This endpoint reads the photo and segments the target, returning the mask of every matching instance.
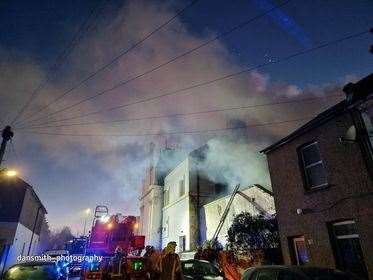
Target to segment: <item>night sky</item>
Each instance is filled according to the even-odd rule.
[[[123,110],[100,114],[64,123],[125,119],[212,110],[221,108],[311,97],[322,97],[317,102],[270,106],[252,110],[237,110],[181,117],[97,125],[32,129],[33,134],[15,128],[14,149],[9,145],[4,166],[16,167],[24,179],[34,186],[49,212],[48,219],[53,229],[69,224],[76,233],[82,230],[83,209],[102,203],[108,204],[112,212],[122,212],[126,214],[138,214],[138,196],[147,163],[150,142],[156,143],[159,150],[165,143],[187,150],[195,148],[220,133],[185,135],[134,137],[88,136],[84,137],[37,134],[39,132],[81,134],[136,134],[225,128],[232,120],[250,124],[303,118],[314,115],[341,99],[324,97],[331,94],[342,94],[340,89],[346,82],[355,81],[369,74],[373,68],[373,56],[368,52],[373,39],[373,34],[367,34],[286,61],[185,93],[127,107]],[[200,0],[167,26],[101,73],[40,114],[42,116],[74,103],[157,65],[204,42],[240,23],[261,14],[282,3],[288,2],[278,9],[257,19],[246,26],[171,64],[111,92],[56,115],[55,119],[64,118],[146,98],[208,80],[283,57],[352,34],[369,30],[373,22],[373,2],[369,0],[300,0],[286,1],[264,0]],[[186,5],[189,1],[116,1],[112,0],[62,1],[26,1],[14,0],[0,2],[0,113],[2,124],[11,122],[35,89],[51,73],[55,73],[19,119],[24,120],[134,43],[171,17]],[[251,148],[255,151],[292,131],[302,123],[298,121],[283,125],[248,129]],[[74,48],[55,72],[49,71],[57,56],[65,49],[80,26],[93,11],[97,12]]]

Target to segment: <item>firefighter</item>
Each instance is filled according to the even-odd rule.
[[[149,272],[150,279],[153,280],[158,280],[159,278],[159,272],[158,268],[161,258],[161,253],[156,251],[153,246],[146,246],[145,251],[144,257],[146,261],[146,267]]]
[[[233,251],[222,251],[218,253],[218,261],[220,269],[223,271],[226,280],[240,280],[241,278],[241,274],[238,267],[238,261]]]
[[[203,255],[203,250],[201,246],[198,246],[196,252],[194,256],[194,259],[199,260],[201,260]]]
[[[173,242],[169,242],[167,246],[163,251],[162,257],[160,261],[159,269],[160,273],[160,280],[184,280],[183,275],[181,267],[181,264],[179,256],[175,253],[176,246],[177,246],[176,242],[172,241]]]
[[[114,254],[113,263],[113,270],[114,274],[121,274],[122,272],[122,261],[124,253],[122,247],[121,247],[118,245],[115,250]]]

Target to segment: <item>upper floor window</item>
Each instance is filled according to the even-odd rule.
[[[165,189],[164,194],[164,206],[167,206],[169,203],[169,189]]]
[[[169,233],[169,218],[168,215],[165,219],[165,223],[163,229],[163,233],[165,237],[168,237]]]
[[[307,189],[313,189],[325,186],[327,185],[327,180],[325,168],[323,162],[321,158],[319,147],[317,142],[314,142],[303,146],[299,148],[299,153],[301,160],[302,167],[304,174],[306,186]]]
[[[185,181],[183,177],[179,182],[179,195],[180,197],[184,195],[185,193]]]
[[[362,112],[362,116],[365,126],[369,139],[371,147],[373,148],[373,106],[371,106]]]

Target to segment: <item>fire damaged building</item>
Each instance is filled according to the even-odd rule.
[[[280,232],[283,255],[286,264],[319,266],[335,268],[355,273],[366,279],[373,279],[373,132],[373,74],[356,83],[343,87],[347,98],[323,112],[295,131],[262,151],[267,157]]]
[[[42,228],[45,224],[45,216],[47,212],[32,186],[27,183],[18,177],[5,178],[4,176],[0,176],[0,274],[8,267],[16,262],[16,258],[20,255],[24,256],[37,254]]]
[[[147,243],[152,245],[159,249],[163,248],[170,241],[176,241],[178,245],[178,251],[184,251],[194,249],[205,234],[200,234],[200,217],[200,209],[202,205],[213,200],[216,196],[221,194],[226,190],[226,186],[214,183],[198,169],[198,164],[203,158],[204,151],[207,149],[207,144],[199,149],[187,154],[177,149],[166,148],[160,152],[159,160],[154,166],[151,162],[148,168],[146,178],[140,199],[140,232],[146,236]]]
[[[214,165],[214,162],[207,160],[208,155],[212,152],[210,142],[187,154],[177,149],[165,149],[161,151],[157,165],[150,164],[140,199],[140,233],[146,236],[147,245],[152,245],[157,249],[162,249],[171,241],[175,241],[177,245],[177,252],[183,252],[184,257],[193,257],[193,251],[206,240],[211,239],[221,219],[232,193],[234,186],[228,185],[219,167]],[[219,242],[225,243],[227,231],[233,217],[243,211],[249,212],[256,216],[258,208],[268,214],[274,214],[274,207],[273,198],[270,191],[265,188],[242,186],[241,190],[247,198],[236,197],[229,211],[229,217],[225,220],[223,229],[218,237]],[[210,170],[215,170],[213,178]]]

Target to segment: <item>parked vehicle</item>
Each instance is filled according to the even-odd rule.
[[[48,250],[44,252],[44,255],[47,255],[52,259],[50,260],[54,261],[59,257],[64,256],[68,256],[69,254],[70,253],[66,250],[62,249],[58,249],[56,250]]]
[[[88,239],[87,237],[83,236],[82,236],[78,238],[74,238],[66,243],[65,246],[65,250],[67,250],[69,254],[69,256],[73,258],[74,260],[74,257],[84,257],[84,256],[86,252],[86,247]],[[78,261],[72,261],[69,265],[69,276],[71,277],[75,277],[80,276],[82,269],[82,262]]]
[[[224,279],[224,275],[220,272],[218,268],[209,262],[207,261],[190,259],[192,260],[182,260],[181,263],[183,274],[185,279],[202,280],[222,280]]]
[[[246,270],[242,276],[241,280],[362,280],[356,276],[352,274],[333,269],[316,267],[290,266],[281,266],[274,265],[270,266],[263,266],[253,267]]]
[[[5,272],[3,280],[64,280],[68,278],[68,277],[64,270],[59,267],[56,262],[30,262],[20,263],[12,266]]]

